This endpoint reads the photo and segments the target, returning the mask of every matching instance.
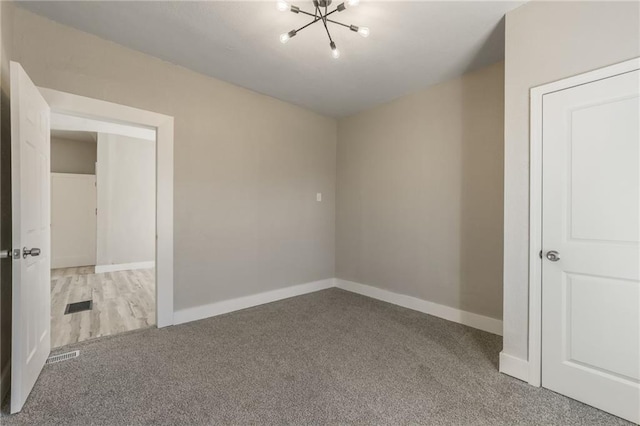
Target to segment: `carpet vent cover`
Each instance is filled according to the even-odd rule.
[[[46,360],[46,364],[50,364],[68,360],[69,359],[75,358],[79,356],[79,351],[77,350],[75,351],[51,356]]]
[[[67,304],[64,314],[70,314],[93,309],[92,308],[92,300],[86,300],[88,301],[84,301],[73,303]]]

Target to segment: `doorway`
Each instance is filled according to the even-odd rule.
[[[640,241],[640,60],[636,59],[537,88],[532,90],[531,154],[530,325],[529,345],[530,383],[548,388],[636,423],[640,421]]]
[[[50,143],[51,119],[56,113],[75,118],[80,123],[91,120],[108,123],[112,126],[126,125],[152,131],[156,134],[154,171],[156,178],[155,209],[155,322],[158,328],[173,325],[173,117],[108,102],[35,86],[20,64],[12,61],[10,65],[11,148],[12,242],[11,256],[12,260],[11,389],[10,412],[15,413],[21,411],[51,351],[51,254],[51,216],[49,211],[51,206]]]
[[[155,143],[155,131],[124,125],[112,126],[105,121],[81,119],[53,112],[51,118],[51,349],[86,340],[130,331],[155,325]]]

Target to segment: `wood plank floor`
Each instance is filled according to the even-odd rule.
[[[96,274],[93,266],[88,267],[53,269],[51,275],[51,343],[53,348],[90,339],[152,326],[155,322],[155,269],[149,269],[112,272]],[[66,304],[93,299],[93,310],[64,315]]]

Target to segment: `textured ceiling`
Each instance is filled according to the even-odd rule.
[[[370,27],[371,35],[366,39],[342,27],[329,27],[342,55],[338,60],[332,59],[325,30],[320,23],[314,24],[284,45],[279,42],[279,34],[306,24],[311,18],[289,12],[278,12],[274,1],[159,2],[155,1],[125,2],[86,1],[80,2],[20,2],[22,7],[62,23],[205,74],[308,108],[328,116],[343,117],[503,59],[504,53],[504,14],[525,2],[445,1],[415,2],[362,2],[359,6],[334,14],[335,19],[346,23]],[[312,1],[294,1],[301,9],[312,10]]]

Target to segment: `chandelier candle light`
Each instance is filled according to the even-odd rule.
[[[307,12],[296,6],[290,4],[284,0],[277,1],[277,9],[284,12],[289,11],[294,13],[307,15],[313,17],[312,21],[301,27],[280,35],[280,40],[283,44],[287,42],[300,31],[317,22],[322,22],[330,42],[329,44],[333,58],[337,59],[341,55],[329,32],[328,23],[336,24],[348,28],[352,31],[359,33],[362,37],[368,37],[370,33],[369,28],[344,24],[328,18],[328,17],[336,12],[341,12],[350,7],[357,6],[360,0],[348,0],[338,5],[333,11],[327,11],[333,0],[312,0],[316,11],[313,13]]]

